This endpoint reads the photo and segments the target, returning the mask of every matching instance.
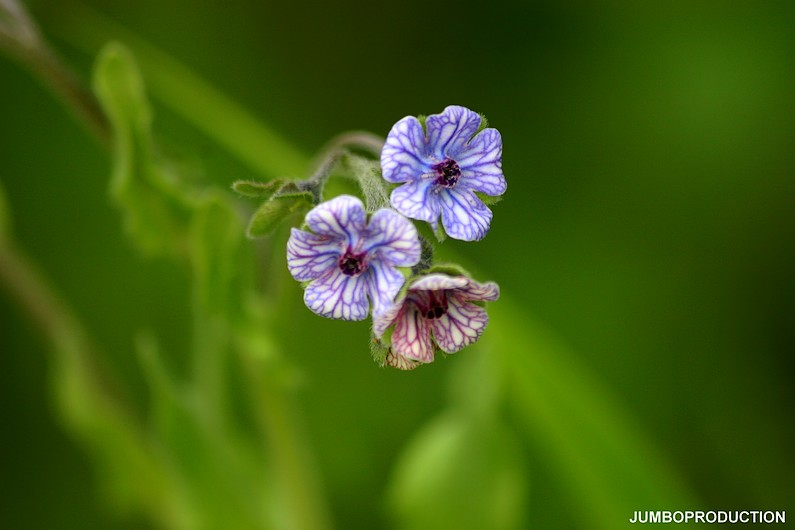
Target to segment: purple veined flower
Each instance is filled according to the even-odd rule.
[[[465,276],[452,276],[432,272],[413,281],[406,292],[385,312],[374,317],[373,334],[380,339],[389,327],[395,325],[391,337],[391,348],[385,363],[402,369],[412,369],[416,362],[428,363],[433,361],[435,346],[447,353],[454,353],[478,340],[488,322],[488,316],[484,308],[471,303],[475,301],[493,301],[499,298],[499,287],[495,282],[479,283]]]
[[[425,129],[416,117],[408,116],[396,123],[388,134],[381,156],[382,175],[390,183],[403,183],[391,193],[391,204],[398,211],[408,217],[428,222],[437,230],[439,215],[445,231],[451,238],[468,241],[480,240],[487,234],[493,214],[474,192],[497,197],[506,191],[506,183],[502,170],[502,141],[500,133],[496,129],[486,128],[476,134],[481,124],[481,116],[462,106],[447,106],[442,113],[428,116],[425,122]]]
[[[362,320],[367,317],[371,301],[374,315],[379,314],[391,306],[406,279],[396,267],[411,267],[419,262],[421,249],[416,229],[407,218],[389,209],[377,210],[368,220],[362,202],[355,197],[343,195],[318,205],[307,213],[305,221],[311,232],[293,228],[287,246],[287,260],[289,271],[296,280],[309,283],[304,291],[304,302],[310,310],[324,317],[347,320]]]

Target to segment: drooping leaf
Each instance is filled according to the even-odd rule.
[[[572,511],[584,528],[614,528],[641,507],[693,506],[698,504],[660,450],[620,404],[574,354],[542,332],[524,310],[504,294],[499,301],[489,305],[490,326],[482,338],[498,356],[508,396],[530,442],[549,467],[548,471],[560,481],[555,485],[567,495]]]
[[[235,192],[243,196],[251,198],[257,198],[265,200],[273,197],[286,182],[282,179],[275,179],[270,181],[264,182],[243,180],[239,180],[233,183],[232,188]]]
[[[190,209],[191,193],[156,156],[151,131],[152,114],[145,94],[143,81],[131,54],[119,43],[110,43],[100,53],[94,72],[94,89],[111,123],[114,139],[113,159],[114,163],[110,187],[111,196],[122,211],[125,229],[129,235],[147,255],[178,255],[184,252],[186,230]]]

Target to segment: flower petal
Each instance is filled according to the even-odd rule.
[[[483,308],[467,302],[454,294],[448,298],[448,309],[446,314],[430,322],[433,332],[435,341],[439,348],[447,353],[454,353],[477,340],[488,323],[488,315]]]
[[[366,276],[367,290],[372,303],[374,317],[380,315],[394,305],[395,298],[405,281],[404,276],[393,267],[378,260],[370,262],[368,271],[362,276]]]
[[[474,241],[482,239],[488,233],[489,227],[493,214],[489,208],[469,190],[457,188],[452,188],[443,191],[439,196],[441,203],[442,223],[447,234],[452,238],[467,241]]]
[[[304,302],[309,309],[320,316],[336,319],[351,320],[362,320],[366,318],[368,313],[366,277],[364,274],[356,276],[348,276],[342,273],[338,267],[333,267],[325,274],[309,284],[304,293]]]
[[[290,273],[297,281],[308,281],[318,278],[329,269],[336,266],[342,252],[341,245],[339,240],[313,234],[293,228],[287,244],[287,262]]]
[[[381,260],[394,266],[409,267],[417,264],[420,258],[421,248],[417,231],[413,224],[403,216],[389,209],[380,209],[373,214],[368,225],[363,247],[366,252],[373,255],[375,259]]]
[[[476,113],[464,107],[458,106],[447,106],[441,114],[427,116],[426,124],[430,154],[441,160],[449,157],[455,159],[478,129],[482,118]]]
[[[455,277],[439,273],[432,273],[421,277],[414,281],[409,287],[409,291],[434,291],[452,289],[456,289],[466,287],[471,280],[463,276],[457,276]]]
[[[430,330],[426,320],[413,304],[408,304],[398,316],[392,336],[392,349],[394,353],[407,358],[423,362],[433,362],[433,347],[430,336]]]
[[[405,371],[413,370],[422,364],[395,353],[390,348],[385,358],[385,365]]]
[[[347,240],[348,244],[354,244],[360,233],[364,231],[366,222],[366,216],[363,204],[358,198],[347,195],[342,195],[320,204],[308,212],[306,216],[306,222],[310,229],[318,235]]]
[[[498,299],[500,294],[499,286],[494,282],[488,282],[481,284],[473,280],[469,280],[468,284],[464,287],[457,289],[456,294],[458,296],[465,300],[488,301],[494,301]]]
[[[390,182],[395,183],[413,181],[429,171],[430,163],[428,157],[424,130],[416,117],[407,116],[396,123],[390,131],[386,139],[381,155],[381,164],[383,178]]]
[[[405,299],[405,293],[403,293],[387,308],[377,314],[373,314],[373,325],[372,329],[374,337],[381,338],[386,331],[394,322],[398,317],[400,312],[404,305]]]
[[[440,208],[438,198],[433,192],[432,180],[428,179],[418,179],[414,181],[407,183],[393,190],[390,199],[391,205],[400,213],[410,218],[432,223],[438,220],[440,213]]]
[[[460,183],[472,190],[484,193],[491,196],[500,196],[506,191],[507,186],[502,169],[502,141],[500,133],[495,129],[490,128],[482,131],[476,135],[462,152],[456,160],[461,170],[461,179]]]

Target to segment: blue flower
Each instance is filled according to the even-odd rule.
[[[324,317],[347,320],[361,320],[367,317],[369,308],[368,299],[372,302],[374,316],[384,312],[391,304],[404,283],[404,276],[395,267],[410,267],[418,263],[421,249],[416,229],[406,218],[391,210],[382,209],[372,214],[368,222],[362,202],[355,197],[342,195],[317,206],[307,213],[305,221],[311,232],[293,228],[287,246],[287,261],[290,272],[297,281],[309,282],[304,294],[304,302],[310,310]]]
[[[452,238],[468,241],[480,240],[487,234],[493,213],[474,193],[478,192],[490,196],[499,196],[506,191],[506,183],[502,170],[502,142],[500,133],[496,129],[487,128],[477,133],[482,119],[477,113],[460,106],[449,106],[440,114],[428,116],[425,123],[425,131],[417,118],[408,116],[396,123],[388,134],[381,156],[382,173],[386,181],[403,184],[392,191],[391,204],[396,210],[411,218],[428,222],[436,229],[440,214],[445,232]]]

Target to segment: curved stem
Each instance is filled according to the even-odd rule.
[[[64,100],[68,107],[89,129],[106,148],[110,145],[110,128],[107,119],[93,95],[76,76],[49,47],[37,28],[20,3],[15,0],[0,0],[0,48],[4,48],[40,79],[43,84]]]
[[[349,149],[361,149],[379,158],[385,140],[379,136],[365,131],[349,131],[336,136],[326,143],[314,160],[312,167],[316,168],[312,175],[317,173],[326,165],[328,160],[338,157]]]

